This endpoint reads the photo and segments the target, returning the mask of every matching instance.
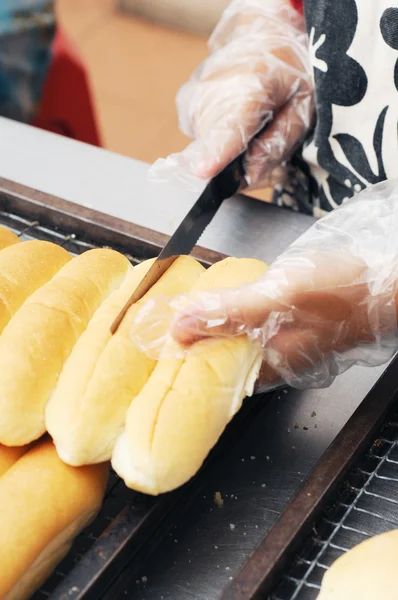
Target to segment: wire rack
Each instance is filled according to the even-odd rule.
[[[158,498],[143,495],[126,488],[125,484],[112,471],[101,510],[92,524],[77,536],[69,553],[41,588],[32,596],[31,600],[66,600],[66,598],[96,600],[105,596],[113,599],[112,587],[120,574],[128,571],[130,576],[139,570],[141,564],[167,535],[187,505],[187,499],[192,500],[201,490],[207,477],[199,475],[181,488]],[[77,215],[77,234],[73,233],[73,222],[66,213],[66,231],[51,225],[47,226],[31,218],[14,213],[12,199],[5,210],[0,210],[0,225],[6,226],[20,236],[21,240],[39,239],[59,244],[74,255],[104,245],[90,241],[101,239],[104,231],[96,231],[88,224],[87,231],[81,218]],[[208,473],[214,458],[223,456],[227,451],[231,438],[238,439],[246,433],[248,426],[264,408],[263,396],[242,407],[238,419],[231,423],[217,447],[209,456],[203,468]],[[148,232],[137,231],[126,232],[128,246],[122,238],[123,247],[135,248],[136,256],[123,252],[134,265],[157,254],[159,241]],[[224,257],[204,250],[196,258],[206,266]],[[105,238],[120,243],[118,232]],[[109,223],[111,234],[113,225]]]
[[[271,597],[272,600],[315,600],[319,593],[323,576],[325,572],[337,558],[367,538],[380,534],[398,527],[398,408],[395,407],[387,422],[370,448],[361,459],[340,488],[334,502],[328,507],[308,538],[275,592]]]
[[[372,536],[398,527],[398,407],[396,407],[377,438],[340,488],[333,503],[326,510],[281,581],[271,600],[313,600],[317,598],[324,573],[338,557],[362,541]],[[71,551],[31,600],[55,599],[54,590],[70,574],[99,538],[127,505],[134,507],[135,518],[137,522],[149,511],[155,501],[128,489],[115,473],[111,472],[102,508],[95,521],[76,538]],[[57,243],[74,255],[99,246],[84,240],[72,233],[65,234],[59,230],[47,228],[39,223],[5,211],[0,211],[0,223],[15,232],[22,240],[39,239]],[[141,260],[131,255],[125,254],[133,264],[138,264]]]
[[[66,234],[57,229],[51,229],[41,225],[39,221],[33,221],[17,215],[4,211],[0,211],[0,225],[5,226],[19,236],[21,240],[25,241],[35,239],[53,242],[63,247],[75,256],[85,251],[98,247],[99,246],[83,240],[73,233]],[[134,264],[138,264],[141,260],[125,252],[125,256]]]

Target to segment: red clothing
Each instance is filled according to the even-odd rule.
[[[291,0],[291,2],[294,8],[295,8],[301,12],[303,11],[303,0]]]

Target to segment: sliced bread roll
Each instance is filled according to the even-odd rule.
[[[205,340],[188,350],[184,359],[161,357],[148,382],[132,403],[127,413],[126,428],[116,443],[111,464],[128,486],[142,492],[154,495],[173,490],[191,478],[198,470],[230,420],[239,409],[245,396],[252,394],[261,364],[261,348],[244,337],[230,339]],[[194,289],[207,290],[212,288],[231,287],[254,281],[266,270],[265,264],[257,260],[229,258],[215,265],[202,275]],[[167,356],[173,355],[168,347]]]
[[[46,414],[46,426],[54,441],[59,455],[65,462],[74,466],[110,460],[115,442],[124,427],[126,412],[131,402],[147,381],[156,363],[135,346],[131,337],[131,328],[140,307],[148,298],[159,295],[173,295],[187,292],[199,278],[205,269],[191,257],[181,256],[141,301],[130,308],[115,335],[111,337],[110,328],[114,320],[153,262],[147,261],[136,267],[119,290],[112,295],[98,310],[74,349],[63,370],[56,389],[47,407]],[[165,332],[169,325],[165,322]]]
[[[70,354],[76,342],[87,326],[94,312],[113,291],[120,286],[132,266],[124,256],[112,250],[99,249],[86,252],[69,262],[52,279],[33,294],[24,304],[8,324],[0,337],[0,420],[0,442],[8,446],[24,445],[40,437],[45,431],[45,407],[55,387],[64,363]]]
[[[24,600],[30,598],[32,594],[45,580],[68,552],[75,537],[94,517],[100,508],[106,487],[108,472],[108,466],[104,464],[76,469],[65,465],[59,458],[52,443],[47,440],[39,443],[13,465],[0,479],[0,597],[4,600]]]
[[[51,279],[72,257],[65,249],[53,243],[35,240],[12,245],[0,251],[0,334],[10,319],[30,295]]]
[[[29,446],[12,447],[0,446],[0,477],[14,465],[27,451],[29,448]]]
[[[1,226],[0,227],[0,250],[20,242],[20,240],[18,236],[9,229],[5,227]]]
[[[398,596],[397,575],[396,575],[398,560],[398,530],[393,530],[374,537],[363,542],[337,559],[324,575],[318,600],[397,600]]]

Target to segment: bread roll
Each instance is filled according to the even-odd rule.
[[[53,438],[59,455],[66,463],[76,466],[110,460],[115,442],[124,426],[126,412],[132,400],[136,396],[148,379],[155,365],[155,361],[149,358],[134,345],[131,336],[131,327],[139,308],[148,298],[158,295],[180,294],[188,291],[204,271],[203,267],[191,257],[183,256],[177,260],[141,301],[131,307],[114,336],[110,332],[111,325],[152,263],[148,261],[134,268],[122,287],[109,298],[97,311],[87,329],[76,345],[62,372],[57,388],[47,407],[46,414],[46,427]],[[169,324],[165,322],[165,332]]]
[[[24,445],[40,437],[45,431],[45,406],[54,390],[63,365],[96,309],[121,284],[127,273],[132,268],[127,258],[111,249],[98,249],[86,252],[75,258],[62,268],[53,279],[36,291],[24,304],[8,324],[0,337],[0,418],[0,443],[10,446]]]
[[[59,458],[52,443],[44,440],[38,444],[14,464],[0,480],[0,597],[4,600],[23,600],[28,598],[43,582],[68,552],[75,536],[92,520],[100,508],[105,490],[108,474],[108,468],[105,464],[76,469],[65,465]]]
[[[25,454],[29,448],[28,446],[14,447],[0,446],[0,477],[19,460],[19,458]]]
[[[9,229],[5,227],[1,226],[0,227],[0,250],[20,242],[20,240],[18,236]]]
[[[318,600],[398,600],[397,574],[398,554],[398,529],[374,537],[363,542],[339,558],[324,575]]]
[[[261,364],[261,348],[244,337],[230,339],[205,340],[188,350],[184,359],[170,358],[160,359],[148,382],[132,403],[127,413],[126,428],[116,443],[112,459],[113,467],[129,487],[145,493],[155,495],[175,489],[191,478],[198,470],[230,420],[239,409],[245,396],[252,394]],[[266,267],[262,262],[256,260],[231,258],[216,264],[203,274],[195,288],[205,290],[211,288],[230,287],[254,281],[263,273]]]
[[[33,240],[12,245],[0,251],[0,334],[10,319],[30,295],[47,282],[71,259],[71,255],[63,248],[49,242]]]

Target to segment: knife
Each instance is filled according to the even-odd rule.
[[[230,163],[208,183],[202,194],[185,217],[141,281],[132,295],[111,326],[112,335],[116,332],[130,307],[142,298],[162,276],[180,255],[189,254],[192,250],[208,225],[212,220],[224,200],[234,195],[241,187],[244,182],[244,178],[243,153]]]

